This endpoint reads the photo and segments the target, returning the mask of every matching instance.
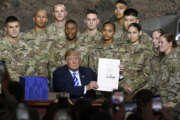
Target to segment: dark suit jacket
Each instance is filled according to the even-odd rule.
[[[77,87],[74,86],[74,81],[72,76],[70,72],[69,71],[68,67],[65,64],[65,66],[57,68],[53,74],[53,87],[55,92],[69,92],[72,99],[77,99],[83,96],[89,99],[91,99],[95,98],[95,91],[92,90],[88,91],[84,96],[84,91],[85,85],[86,85],[91,81],[95,81],[97,80],[97,76],[95,72],[93,72],[90,68],[80,67],[79,69],[79,73],[81,82],[81,86]]]

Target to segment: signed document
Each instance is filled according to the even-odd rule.
[[[115,90],[113,89],[118,89],[119,78],[120,60],[116,59],[109,59],[103,58],[99,58],[98,65],[98,78],[97,82],[99,87],[97,90],[102,91],[110,91],[108,92]]]

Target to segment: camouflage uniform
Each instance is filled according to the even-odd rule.
[[[123,25],[119,24],[116,20],[116,22],[114,22],[115,26],[115,33],[114,38],[117,39],[121,37],[123,33],[124,29],[123,31],[124,28]]]
[[[148,55],[149,50],[147,49],[145,45],[141,44],[140,43],[136,45],[131,45],[133,44],[129,43],[125,45],[124,46],[126,50],[126,51],[121,57],[121,62],[124,66],[124,70],[122,74],[124,77],[124,79],[119,83],[122,87],[126,86],[130,87],[133,91],[134,92],[135,92],[140,89],[144,87],[146,87],[145,86],[147,82],[148,77],[149,79],[149,74],[150,68],[149,70],[150,65],[149,60],[150,59]]]
[[[162,98],[163,103],[165,104],[169,102],[172,102],[176,104],[180,98],[180,50],[179,48],[175,48],[169,55],[164,56],[160,62],[160,69],[158,73],[157,72],[158,76],[157,83],[157,88],[158,92]]]
[[[24,38],[25,42],[36,40],[34,41],[38,42],[36,41],[46,40],[48,37],[47,31],[43,32],[36,32],[35,29],[33,29],[25,33],[24,34],[22,37],[23,40]]]
[[[119,59],[119,45],[118,47],[116,43],[115,45],[115,39],[111,44],[107,45],[104,45],[102,38],[101,40],[96,46],[96,48],[91,51],[89,57],[89,67],[93,69],[93,71],[97,72],[98,70],[98,62],[99,58],[117,59]],[[108,98],[110,95],[109,91],[107,94],[107,92],[97,91],[96,94],[98,98]]]
[[[19,76],[23,76],[25,71],[24,68],[24,64],[22,63],[22,59],[26,56],[25,52],[27,47],[27,45],[19,38],[17,42],[12,42],[14,43],[9,42],[7,38],[5,37],[1,39],[0,44],[0,53],[1,51],[0,59],[4,59],[6,62],[7,67],[9,74],[10,72],[10,77],[15,81],[19,81]]]
[[[81,39],[83,41],[84,45],[88,47],[90,49],[91,49],[95,48],[96,44],[98,44],[101,40],[102,37],[101,32],[97,31],[95,36],[90,37],[92,36],[88,36],[87,30],[86,32],[82,33],[79,39]]]
[[[65,57],[64,59],[66,51],[71,48],[75,48],[80,51],[81,54],[82,52],[81,56],[82,60],[81,58],[82,64],[80,65],[86,66],[88,65],[85,65],[87,60],[85,59],[88,59],[83,57],[86,55],[85,51],[87,51],[87,48],[83,47],[81,47],[81,42],[82,42],[81,40],[77,38],[77,40],[72,42],[65,39],[63,39],[56,41],[56,42],[53,46],[50,51],[49,58],[49,70],[51,74],[57,67],[62,66],[66,63],[64,63]]]
[[[147,84],[147,88],[151,89],[153,92],[154,93],[158,92],[157,91],[157,85],[156,81],[158,80],[156,80],[158,76],[158,74],[157,74],[160,70],[160,62],[164,55],[163,53],[160,53],[158,49],[154,48],[153,51],[153,55],[151,59],[150,60],[150,79],[149,79]]]
[[[56,40],[61,38],[61,37],[65,38],[65,34],[64,31],[65,27],[64,26],[62,27],[55,26],[57,25],[55,23],[51,23],[51,24],[47,26],[47,32],[49,36],[50,39],[55,39]]]
[[[0,38],[2,38],[6,36],[6,31],[4,29],[0,29]]]
[[[101,58],[117,59],[119,59],[119,48],[115,43],[115,41],[114,41],[109,45],[104,45],[103,40],[102,40],[97,44],[95,49],[91,51],[89,59],[89,67],[90,67],[95,71],[97,72],[98,66],[98,59]]]
[[[26,57],[23,61],[23,62],[25,65],[26,74],[24,75],[28,75],[32,76],[37,75],[44,74],[48,75],[48,61],[49,51],[52,46],[52,45],[54,41],[52,39],[48,39],[47,34],[46,32],[36,32],[34,29],[24,35],[23,38],[26,43],[27,45],[28,43],[28,53]]]

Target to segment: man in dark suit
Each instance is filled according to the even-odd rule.
[[[96,83],[97,77],[96,73],[91,70],[90,68],[80,67],[80,53],[74,49],[71,49],[67,51],[65,55],[65,59],[66,65],[62,67],[57,68],[53,74],[53,87],[55,92],[69,92],[70,94],[70,98],[76,100],[81,97],[85,97],[89,99],[93,99],[95,96],[95,92],[94,90],[98,88],[97,81]]]

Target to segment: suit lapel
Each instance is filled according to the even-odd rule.
[[[67,66],[66,67],[66,73],[69,81],[66,82],[71,82],[72,85],[74,85],[74,81],[72,76]]]
[[[86,77],[81,67],[79,68],[79,72],[81,83],[82,85],[86,85],[85,81],[86,83],[85,78]]]

